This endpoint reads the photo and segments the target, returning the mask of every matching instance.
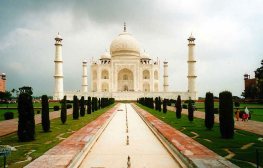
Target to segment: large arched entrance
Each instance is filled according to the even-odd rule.
[[[133,72],[130,70],[126,68],[123,69],[118,72],[118,91],[134,91],[134,81]]]

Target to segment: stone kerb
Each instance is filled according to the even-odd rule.
[[[54,147],[49,150],[41,156],[26,166],[26,168],[57,168],[74,167],[73,162],[77,163],[80,157],[80,155],[84,153],[84,150],[86,150],[87,146],[92,146],[92,145],[96,140],[98,136],[96,135],[100,132],[106,127],[106,125],[112,117],[118,105],[114,105],[116,106],[112,108],[105,113],[103,114],[95,120],[85,126]]]
[[[133,106],[135,109],[145,120],[149,124],[154,127],[156,131],[164,137],[170,144],[177,150],[176,154],[177,153],[181,154],[182,159],[188,162],[187,164],[191,167],[220,167],[225,168],[229,167],[233,168],[238,167],[230,162],[224,158],[218,155],[209,149],[197,142],[191,138],[184,134],[167,124],[157,118],[144,110],[138,107],[137,105],[133,104]]]

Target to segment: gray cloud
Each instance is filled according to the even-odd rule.
[[[53,88],[54,54],[54,37],[59,30],[63,38],[63,51],[65,83],[65,90],[79,90],[81,81],[81,60],[86,59],[98,58],[105,48],[109,49],[110,42],[122,31],[123,20],[127,22],[128,29],[141,44],[141,48],[146,50],[154,59],[158,56],[162,61],[166,58],[169,62],[169,78],[171,90],[187,90],[187,84],[187,38],[192,31],[196,37],[196,48],[198,79],[198,87],[201,97],[208,91],[212,91],[216,94],[223,90],[230,90],[235,95],[240,95],[243,89],[243,73],[252,73],[260,64],[262,57],[261,43],[263,36],[261,32],[263,25],[261,21],[263,12],[260,8],[261,4],[260,0],[251,1],[246,0],[236,1],[212,1],[206,0],[192,1],[134,0],[136,1],[118,0],[62,1],[55,1],[12,0],[12,1],[0,1],[0,72],[6,72],[8,79],[8,89],[17,88],[27,84],[32,86],[36,95],[47,94],[52,95]]]

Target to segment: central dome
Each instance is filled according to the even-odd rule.
[[[118,35],[112,42],[110,46],[110,51],[112,56],[126,56],[130,55],[139,57],[140,53],[140,49],[139,45],[137,41],[131,34],[125,31],[122,33]]]

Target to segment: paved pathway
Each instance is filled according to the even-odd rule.
[[[98,140],[86,156],[79,167],[82,168],[90,167],[95,168],[99,167],[116,168],[127,167],[130,162],[130,167],[141,168],[145,167],[156,168],[174,168],[181,167],[172,157],[140,117],[131,106],[130,104],[121,104],[118,110],[109,124],[101,135]],[[128,156],[130,157],[130,161],[128,161]]]
[[[250,120],[248,122],[238,121],[235,120],[235,128],[238,129],[254,133],[263,136],[263,122],[261,122]],[[200,118],[204,119],[205,117],[205,113],[200,111],[195,111],[194,113],[194,117]],[[217,114],[215,114],[215,122],[219,123],[219,115]],[[168,110],[173,111],[175,111],[175,107],[170,107],[172,106],[168,107]],[[188,113],[187,109],[183,109],[182,112],[182,113],[187,115]]]
[[[0,137],[6,135],[16,132],[18,127],[18,118],[16,118],[14,119],[2,121],[0,123]],[[57,118],[61,117],[60,116],[60,111],[53,111],[55,112],[50,112],[50,120]],[[35,114],[35,124],[37,124],[41,123],[41,114],[37,114],[36,116]],[[68,115],[72,114],[72,109],[68,109],[67,112]]]

